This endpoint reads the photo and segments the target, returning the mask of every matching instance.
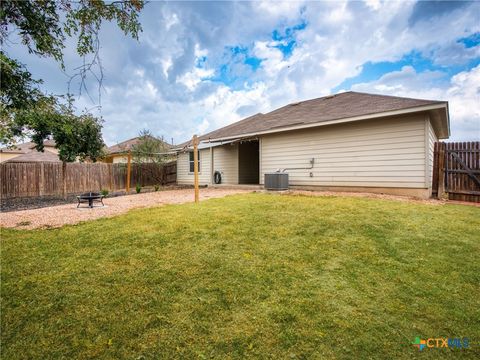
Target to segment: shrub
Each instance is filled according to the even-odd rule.
[[[107,197],[109,193],[109,190],[107,189],[103,189],[102,188],[101,193],[104,197]]]
[[[155,192],[159,190],[160,186],[161,185],[156,184],[155,186],[154,184],[154,190]]]
[[[138,183],[136,186],[136,192],[137,194],[141,192],[141,188],[142,188]]]

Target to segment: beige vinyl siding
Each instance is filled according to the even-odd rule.
[[[430,189],[432,185],[433,171],[433,167],[434,149],[434,145],[438,140],[438,139],[433,128],[431,123],[429,119],[427,119],[428,143],[427,151],[428,151],[427,157],[428,161],[428,186]]]
[[[126,156],[113,156],[112,161],[114,163],[128,163],[128,157]]]
[[[177,156],[177,184],[194,184],[194,174],[189,172],[189,152],[179,153]],[[201,149],[200,154],[199,185],[208,185],[210,182],[210,149]]]
[[[238,184],[238,145],[236,144],[232,145],[229,144],[213,148],[214,166],[214,171],[220,171],[222,178],[222,184]]]
[[[396,187],[425,188],[426,161],[425,152],[425,116],[421,114],[413,116],[379,119],[321,127],[313,129],[293,131],[263,136],[261,143],[261,182],[263,183],[264,173],[286,168],[310,167],[309,160],[314,157],[315,163],[312,170],[288,170],[291,185],[321,186]],[[314,177],[309,177],[311,171]]]

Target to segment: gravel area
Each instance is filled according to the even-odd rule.
[[[77,193],[75,194],[69,194],[65,200],[63,197],[53,196],[32,197],[0,199],[0,208],[1,212],[35,209],[60,205],[66,205],[77,202],[76,196],[82,193]],[[160,191],[186,189],[193,189],[193,186],[187,185],[165,185],[160,187]],[[126,196],[126,192],[122,190],[117,190],[108,194],[108,197]],[[154,192],[154,187],[142,187],[141,193],[147,193]],[[136,194],[135,190],[132,188],[130,194]]]
[[[193,202],[194,198],[194,193],[193,189],[184,189],[180,190],[172,190],[155,192],[108,198],[104,199],[105,207],[97,206],[91,209],[86,207],[76,209],[77,203],[76,201],[66,205],[52,206],[35,209],[17,211],[3,212],[0,215],[0,224],[2,227],[26,229],[59,227],[66,224],[75,224],[84,221],[105,217],[110,217],[125,213],[131,209],[138,208],[153,207],[168,204],[178,204],[182,203]],[[221,189],[206,188],[200,190],[200,200],[223,197],[228,195],[235,194],[252,192],[252,190],[236,189],[229,188]]]

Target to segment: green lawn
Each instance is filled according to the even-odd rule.
[[[450,205],[439,206],[364,198],[284,196],[260,194],[249,194],[205,201],[199,205],[189,204],[131,211],[125,215],[52,230],[30,231],[1,230],[1,359],[100,358],[104,359],[245,358],[307,359],[420,358],[456,357],[475,358],[480,357],[480,208]],[[470,349],[425,349],[421,352],[410,344],[417,337],[468,337]]]

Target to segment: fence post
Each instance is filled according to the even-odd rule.
[[[109,189],[113,194],[114,189],[113,188],[113,170],[112,168],[113,164],[108,163],[106,164],[108,167],[108,177],[109,185]]]
[[[126,193],[129,194],[130,190],[130,186],[131,168],[131,152],[129,149],[128,155],[127,168],[127,172],[126,189]]]
[[[445,158],[446,154],[445,149],[446,144],[442,142],[438,142],[438,185],[437,198],[442,200],[445,196]]]
[[[42,161],[40,164],[40,171],[39,188],[39,196],[43,196],[45,191],[44,172],[44,164]]]
[[[62,173],[63,191],[62,189],[63,195],[63,197],[66,201],[67,195],[67,186],[66,173],[66,169],[67,165],[65,161],[63,161],[62,164]]]

